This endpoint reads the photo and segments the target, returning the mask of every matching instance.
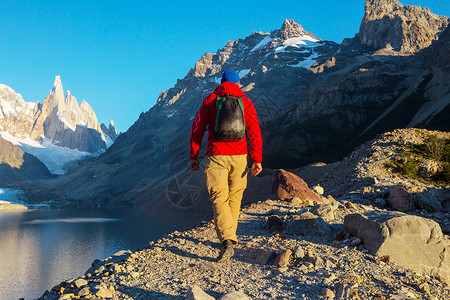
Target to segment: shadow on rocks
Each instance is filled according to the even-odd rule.
[[[186,250],[180,249],[179,245],[173,245],[169,246],[165,246],[164,249],[173,253],[173,254],[183,256],[187,258],[194,259],[199,259],[211,262],[215,262],[215,258],[200,256],[194,253],[190,252]],[[216,249],[220,249],[221,246],[220,243],[216,243],[207,241],[201,241],[197,239],[189,237],[183,237],[182,239],[193,242],[193,243],[197,244],[201,244],[206,247],[206,246],[210,246]]]

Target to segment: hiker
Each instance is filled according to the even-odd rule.
[[[233,246],[238,243],[236,233],[242,197],[247,184],[248,162],[248,154],[247,135],[250,141],[252,165],[252,175],[256,177],[262,170],[262,141],[260,129],[254,105],[238,87],[239,75],[233,70],[228,70],[223,73],[220,85],[203,102],[197,113],[192,125],[190,144],[190,168],[194,171],[199,170],[199,163],[198,156],[204,133],[209,124],[206,154],[206,164],[205,171],[207,188],[213,209],[215,227],[219,240],[223,244],[216,262],[224,262],[234,255]]]

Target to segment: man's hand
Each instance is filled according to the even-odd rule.
[[[192,159],[191,158],[190,165],[191,170],[195,171],[199,170],[199,160],[197,159]]]
[[[261,163],[253,163],[252,168],[252,176],[256,176],[257,175],[262,171],[262,167]]]

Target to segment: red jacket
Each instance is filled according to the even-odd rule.
[[[217,95],[222,96],[229,95],[235,97],[242,97],[244,108],[244,116],[247,135],[250,141],[251,149],[251,157],[254,163],[261,163],[262,159],[262,141],[261,134],[256,112],[253,104],[240,89],[237,84],[230,82],[225,82],[216,88],[214,92],[205,99],[198,111],[192,125],[190,144],[190,153],[191,159],[197,159],[203,136],[207,126],[209,125],[206,155],[243,155],[248,154],[247,138],[233,142],[225,142],[217,141],[214,135],[214,127],[216,115],[216,103]]]

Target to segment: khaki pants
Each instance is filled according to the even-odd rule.
[[[213,209],[216,232],[221,243],[226,240],[230,240],[237,245],[237,238],[236,233],[242,197],[247,184],[247,155],[221,155],[219,156],[207,156],[207,161],[205,171],[207,187]]]

